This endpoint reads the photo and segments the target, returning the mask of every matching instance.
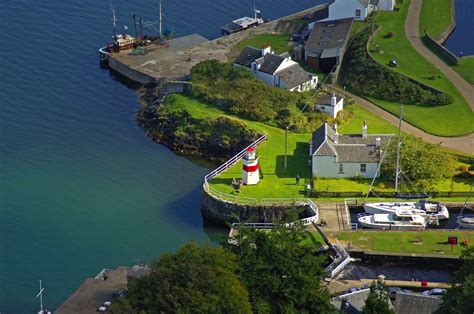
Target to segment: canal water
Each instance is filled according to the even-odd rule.
[[[87,277],[95,275],[104,267],[112,268],[121,265],[131,265],[137,260],[149,262],[164,252],[174,251],[185,242],[192,241],[216,243],[227,231],[204,227],[200,213],[201,187],[202,179],[208,170],[184,158],[176,156],[166,148],[148,140],[134,122],[134,116],[140,107],[136,90],[118,81],[106,71],[99,69],[97,48],[110,41],[112,33],[109,0],[50,0],[46,1],[0,0],[0,23],[4,43],[0,51],[0,137],[0,313],[23,313],[38,310],[39,302],[35,298],[38,288],[38,280],[42,278],[45,289],[44,303],[50,309],[56,308]],[[209,38],[219,37],[219,26],[249,13],[253,1],[200,0],[164,1],[166,24],[173,26],[178,36],[197,32]],[[158,0],[113,0],[118,14],[118,29],[127,24],[132,30],[131,12],[151,20],[158,16]],[[323,2],[318,0],[258,0],[257,4],[266,18],[277,18]]]
[[[474,40],[472,40],[472,31],[474,28],[474,1],[470,0],[455,0],[455,11],[456,27],[453,33],[449,37],[443,45],[456,55],[459,56],[460,52],[462,52],[464,56],[474,55]]]

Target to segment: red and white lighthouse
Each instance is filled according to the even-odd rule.
[[[258,158],[256,154],[255,148],[251,147],[247,149],[247,150],[243,158],[243,165],[242,180],[245,185],[253,185],[258,183],[260,179],[259,169]]]

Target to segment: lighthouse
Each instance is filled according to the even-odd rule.
[[[258,158],[256,154],[255,148],[251,147],[246,150],[243,159],[243,163],[242,180],[245,185],[253,185],[258,183],[260,179],[259,170]]]

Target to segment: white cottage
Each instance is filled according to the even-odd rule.
[[[328,13],[328,17],[321,21],[328,21],[347,18],[353,18],[356,20],[365,20],[372,12],[377,10],[392,11],[395,6],[395,0],[334,0],[329,3]],[[308,28],[312,29],[312,23],[310,23]]]
[[[326,123],[313,133],[310,143],[310,153],[312,164],[312,173],[313,177],[346,178],[360,176],[366,178],[373,178],[376,173],[383,153],[381,148],[385,142],[394,135],[388,134],[383,134],[372,135],[367,134],[367,126],[365,120],[362,129],[362,134],[338,134],[336,125],[332,128]]]
[[[316,104],[315,108],[317,111],[324,112],[328,113],[331,117],[336,118],[338,112],[342,110],[343,108],[343,104],[344,100],[343,97],[333,94],[332,96],[326,95],[320,97],[317,104]]]
[[[247,45],[234,62],[234,67],[244,67],[250,70],[261,80],[272,86],[283,88],[293,91],[305,91],[316,88],[318,81],[318,77],[310,74],[303,69],[297,62],[293,61],[288,53],[284,53],[279,55],[275,54],[271,47],[265,46],[261,49],[256,49]]]

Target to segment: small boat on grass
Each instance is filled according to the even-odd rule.
[[[399,209],[392,213],[378,214],[363,214],[358,216],[358,220],[359,224],[366,228],[374,229],[391,230],[422,230],[426,228],[427,222],[426,218],[421,215],[415,214],[412,211]]]

